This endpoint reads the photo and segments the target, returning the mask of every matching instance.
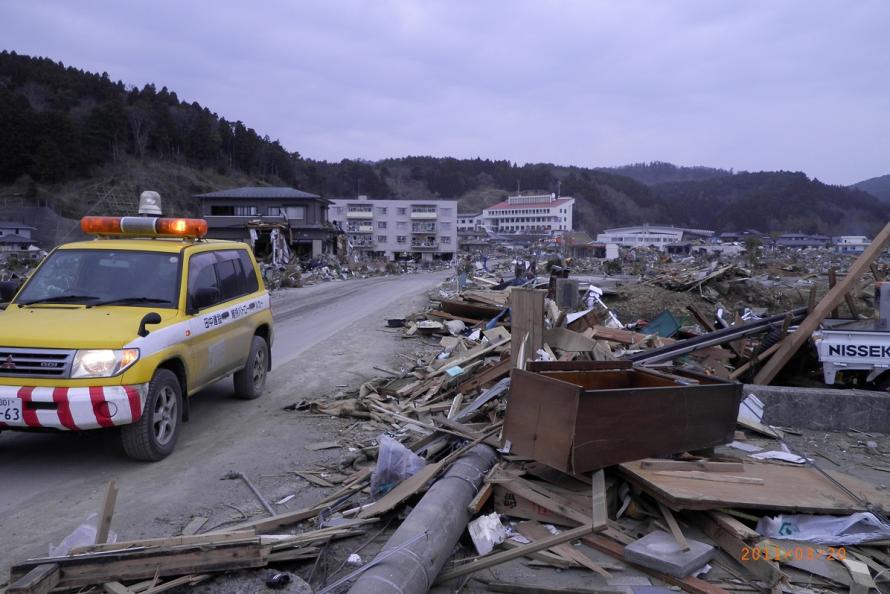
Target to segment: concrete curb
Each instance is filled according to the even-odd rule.
[[[890,395],[886,392],[863,390],[750,385],[746,384],[743,388],[743,397],[749,394],[754,394],[764,402],[764,422],[768,424],[816,430],[837,431],[847,431],[853,428],[867,432],[890,433]]]

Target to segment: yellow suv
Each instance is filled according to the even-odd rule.
[[[183,421],[188,420],[188,396],[232,374],[237,397],[252,399],[262,395],[269,366],[273,331],[270,302],[250,247],[240,242],[204,240],[208,227],[204,220],[136,217],[85,217],[81,222],[82,230],[98,239],[65,244],[52,251],[21,288],[4,284],[0,288],[0,300],[11,302],[0,315],[0,430],[80,430],[119,427],[125,453],[135,459],[156,461],[173,451]]]

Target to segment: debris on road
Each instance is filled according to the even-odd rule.
[[[54,557],[27,560],[12,567],[10,592],[38,592],[42,588],[99,590],[114,581],[126,592],[151,593],[204,581],[221,572],[270,567],[295,573],[321,592],[383,592],[384,580],[407,594],[445,585],[453,591],[574,592],[543,579],[510,587],[496,572],[520,562],[541,571],[556,569],[580,573],[587,584],[605,592],[623,579],[703,594],[731,592],[837,592],[873,579],[878,586],[890,581],[889,493],[886,488],[822,466],[830,454],[791,447],[794,429],[773,427],[767,422],[769,404],[746,392],[738,380],[793,381],[820,377],[819,361],[805,347],[818,327],[870,267],[874,254],[865,254],[817,306],[785,301],[726,308],[708,300],[744,292],[760,272],[733,262],[667,266],[627,287],[605,289],[591,282],[560,283],[562,273],[508,284],[496,273],[479,272],[459,294],[448,280],[433,294],[427,311],[383,322],[414,349],[380,375],[322,398],[302,398],[286,409],[292,413],[347,418],[354,424],[335,441],[317,442],[306,449],[342,457],[328,472],[282,468],[328,494],[309,506],[276,513],[255,489],[268,514],[201,532],[207,518],[196,516],[181,536],[84,545]],[[683,294],[689,301],[674,311],[665,303],[653,315],[630,312],[621,305],[622,294],[637,288]],[[853,434],[858,448],[879,460],[887,450],[883,436]],[[343,562],[331,572],[327,565],[333,557]]]

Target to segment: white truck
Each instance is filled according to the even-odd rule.
[[[824,383],[830,386],[835,383],[838,372],[843,372],[845,376],[850,372],[858,372],[865,377],[865,382],[870,383],[874,382],[880,389],[890,387],[890,374],[883,375],[890,369],[890,331],[882,319],[859,320],[825,319],[821,329],[813,333],[813,337],[818,355],[823,367]]]

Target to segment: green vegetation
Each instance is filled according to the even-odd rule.
[[[856,183],[852,187],[866,192],[885,202],[890,202],[890,174],[872,178]]]

